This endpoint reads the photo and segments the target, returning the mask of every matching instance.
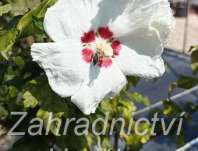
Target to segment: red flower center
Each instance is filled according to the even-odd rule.
[[[101,27],[96,31],[92,30],[88,32],[84,33],[85,34],[81,37],[81,41],[84,48],[83,47],[82,54],[82,58],[85,62],[90,63],[94,63],[92,64],[97,65],[100,67],[104,67],[106,68],[112,65],[113,61],[113,57],[114,58],[119,55],[120,51],[121,51],[122,45],[120,41],[115,39],[114,40],[113,33],[109,28],[108,26],[103,26],[105,27]]]

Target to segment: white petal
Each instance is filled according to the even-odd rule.
[[[41,67],[45,70],[50,85],[53,90],[54,91],[62,97],[67,97],[72,95],[80,88],[82,83],[89,77],[89,64],[85,62],[82,58],[81,50],[82,50],[80,43],[72,40],[67,40],[67,41],[56,43],[47,43],[33,44],[31,48],[32,52],[31,53],[34,61],[38,62]]]
[[[139,54],[146,55],[152,57],[154,57],[161,56],[161,55],[163,52],[164,47],[163,43],[162,43],[157,30],[154,28],[147,29],[145,28],[141,28],[136,31],[134,31],[132,35],[130,35],[122,37],[119,38],[121,42],[125,45],[126,45],[130,48],[134,50]]]
[[[109,23],[116,37],[120,37],[128,35],[133,33],[133,31],[137,31],[138,29],[145,28],[149,28],[153,26],[153,22],[155,24],[161,25],[159,26],[155,26],[160,33],[160,30],[165,30],[166,32],[170,32],[162,28],[161,26],[166,27],[166,29],[168,28],[172,28],[174,23],[174,19],[172,13],[168,0],[129,0],[129,1],[125,7],[125,8],[121,14],[119,14],[117,18]],[[114,0],[115,5],[117,5],[117,4]],[[115,0],[118,1],[122,1],[120,0]]]
[[[111,29],[114,33],[115,37],[118,37],[124,44],[128,46],[132,49],[137,50],[137,52],[143,54],[148,55],[152,57],[156,56],[160,56],[162,54],[164,45],[167,40],[169,34],[174,27],[175,23],[175,19],[173,17],[171,9],[168,0],[132,0],[127,5],[124,10],[122,14],[118,16],[115,20],[110,22],[109,25]]]
[[[88,32],[91,27],[91,20],[95,17],[98,10],[98,9],[97,5],[99,0],[58,0],[58,2],[53,6],[47,10],[44,21],[44,26],[45,30],[51,38],[52,40],[56,41],[60,41],[64,40],[68,38],[72,38],[72,39],[76,38],[80,41],[80,38],[84,32]]]
[[[117,19],[117,17],[121,15],[129,4],[132,4],[130,3],[134,0],[100,0],[98,4],[99,9],[96,16],[95,17],[92,22],[92,26],[94,27],[105,26],[110,23]]]
[[[126,46],[123,46],[119,56],[115,59],[115,62],[120,68],[125,75],[133,75],[141,77],[149,78],[153,78],[162,76],[165,71],[165,68],[164,63],[161,57],[152,57],[139,54],[134,50],[131,49]]]
[[[105,97],[110,95],[119,93],[126,83],[126,79],[122,72],[120,70],[116,65],[112,65],[111,67],[107,68],[101,68],[101,69],[93,67],[91,71],[90,70],[91,75],[90,76],[92,80],[88,84],[84,84],[77,93],[73,95],[71,99],[73,103],[77,105],[82,112],[86,114],[94,113],[96,109],[99,104]]]

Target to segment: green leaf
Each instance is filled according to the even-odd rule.
[[[47,8],[54,4],[57,1],[55,0],[44,0],[41,4],[34,9],[29,12],[22,17],[17,24],[16,29],[14,26],[12,29],[2,32],[0,32],[0,51],[4,57],[5,55],[6,57],[5,52],[7,52],[11,49],[15,42],[19,32],[21,36],[26,36],[34,33],[34,29],[33,31],[34,26],[37,26],[34,28],[41,28],[41,18],[44,18],[44,16],[47,10]],[[40,22],[39,23],[35,23],[35,18],[37,18],[37,22],[40,18]],[[11,2],[11,3],[15,1],[10,0]]]
[[[100,108],[103,113],[110,112],[111,113],[115,112],[116,108],[113,107],[115,107],[113,102],[115,101],[113,100],[103,100],[100,105]]]
[[[182,110],[176,103],[175,103],[169,100],[165,100],[163,101],[164,109],[163,111],[164,115],[169,116],[176,116],[183,111]]]
[[[11,49],[14,44],[15,43],[18,32],[17,31],[15,28],[12,28],[11,30],[4,32],[6,33],[0,34],[0,52],[6,52],[10,50],[11,50]]]
[[[180,76],[176,83],[177,83],[177,86],[181,88],[188,89],[189,89],[197,85],[198,83],[198,79],[194,77],[187,76],[181,75],[183,76]]]
[[[0,106],[0,119],[4,118],[8,116],[8,112],[1,104]]]
[[[38,18],[33,16],[33,21],[32,19],[34,27],[37,29],[39,35],[40,32],[41,34],[44,33],[43,19],[44,18]]]
[[[192,60],[191,67],[193,71],[194,74],[198,73],[198,48],[197,50],[192,52],[191,59]]]
[[[105,151],[111,150],[112,151],[113,150],[113,146],[110,139],[108,138],[110,137],[102,137],[101,140],[101,146],[104,151],[107,150]]]
[[[39,111],[38,109],[37,116],[38,117],[44,121],[44,125],[47,130],[47,126],[49,126],[48,119],[49,121],[50,116],[53,116],[50,118],[54,119],[52,118],[57,118],[61,120],[62,122],[61,118],[64,114],[64,112],[54,113],[50,112],[40,109]],[[50,124],[50,129],[49,127],[50,132],[56,136],[59,136],[60,127],[58,126],[58,122],[54,122]]]
[[[127,100],[119,100],[118,103],[118,105],[122,107],[123,108],[127,109],[129,112],[133,112],[136,111],[137,107],[136,109],[136,106],[133,104],[134,103]]]
[[[16,97],[18,92],[16,87],[12,86],[9,86],[9,97],[11,98],[15,98]]]
[[[185,145],[185,140],[184,131],[182,131],[180,135],[176,136],[176,141],[177,147],[181,147]]]
[[[143,137],[136,135],[124,135],[122,136],[127,146],[128,150],[134,151],[138,151],[142,148],[143,144],[141,142],[141,138]]]
[[[121,98],[118,102],[118,107],[117,107],[119,112],[120,112],[125,119],[128,125],[129,124],[129,120],[130,121],[132,117],[132,113],[136,111],[137,109],[135,105],[134,106],[133,102],[126,100],[121,100]]]
[[[126,88],[128,89],[132,87],[133,86],[137,86],[137,85],[140,80],[140,78],[138,77],[132,76],[128,76],[127,79],[128,83]]]
[[[25,62],[22,57],[18,56],[16,57],[14,57],[12,58],[14,62],[18,67],[23,68],[25,64]]]
[[[135,102],[140,103],[146,106],[149,106],[150,105],[150,101],[148,97],[143,96],[140,94],[136,92],[132,93],[128,93],[128,96],[130,100]]]
[[[26,108],[35,108],[38,104],[38,100],[33,96],[32,95],[29,91],[26,91],[23,95],[24,102],[23,100],[24,106]]]
[[[45,76],[41,76],[41,77],[37,79],[36,83],[32,83],[31,81],[25,86],[25,90],[30,92],[38,101],[39,102],[39,106],[44,110],[51,112],[56,112],[54,113],[60,112],[64,112],[66,116],[68,113],[68,107],[66,101],[66,99],[64,99],[55,94],[51,89],[48,83],[48,81],[46,77]]]
[[[44,0],[40,5],[26,14],[22,17],[17,25],[17,30],[18,30],[22,32],[27,28],[34,25],[32,25],[33,21],[33,17],[34,19],[37,18],[44,18],[44,16],[47,10],[47,8],[54,4],[57,1],[55,0]]]
[[[12,8],[10,4],[5,4],[7,5],[0,6],[0,16],[2,16],[4,14],[8,13]]]
[[[31,9],[35,7],[40,5],[41,1],[42,0],[8,0],[9,3],[12,7],[11,14],[14,16],[23,15]]]

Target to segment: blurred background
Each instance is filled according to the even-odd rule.
[[[176,30],[174,30],[170,36],[170,38],[167,48],[169,48],[182,52],[187,52],[192,45],[197,45],[198,33],[197,35],[198,27],[198,1],[196,0],[172,0],[171,2],[171,6],[173,10],[174,14],[176,18]]]

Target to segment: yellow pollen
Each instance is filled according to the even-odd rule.
[[[113,50],[110,44],[108,43],[106,42],[108,41],[101,40],[99,41],[97,41],[96,45],[96,49],[98,54],[103,55],[107,57],[112,57],[113,55]]]

